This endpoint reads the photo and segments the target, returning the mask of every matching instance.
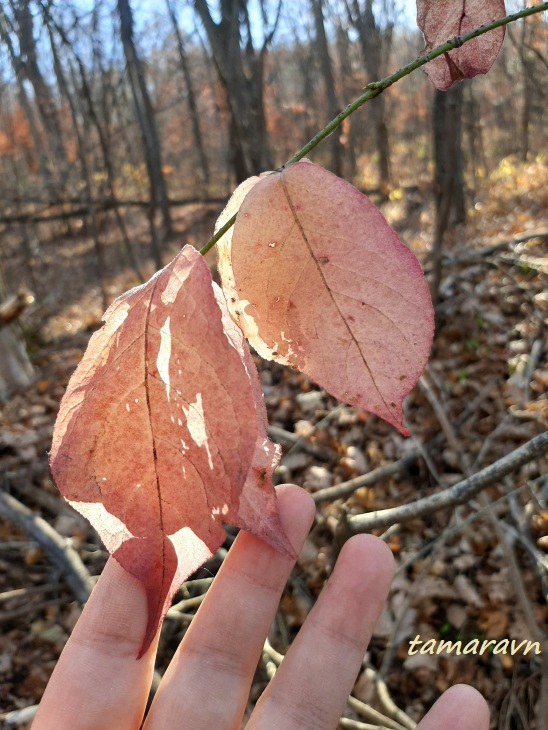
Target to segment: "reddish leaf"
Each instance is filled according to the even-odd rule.
[[[229,309],[253,347],[264,357],[297,367],[342,401],[370,410],[402,430],[402,400],[415,384],[427,361],[433,334],[433,313],[428,288],[417,259],[400,241],[376,207],[354,187],[314,164],[305,161],[289,165],[283,172],[250,179],[242,185],[219,220],[219,226],[241,205],[233,232],[227,233],[219,243],[219,268]],[[241,204],[242,192],[248,192]]]
[[[427,0],[417,0],[417,23],[424,35],[426,43],[425,53],[455,36],[462,35],[505,16],[504,0]],[[469,41],[462,46],[440,56],[428,63],[424,69],[430,80],[437,89],[446,90],[456,81],[487,73],[497,57],[505,35],[505,27],[500,27]]]
[[[266,439],[266,415],[256,371],[242,336],[219,305],[222,295],[214,293],[208,267],[198,253],[187,245],[172,262],[145,284],[118,298],[105,313],[103,328],[92,336],[86,353],[68,385],[55,426],[50,464],[57,486],[74,507],[90,520],[117,561],[144,584],[148,603],[148,623],[140,654],[145,653],[179,585],[221,545],[225,537],[222,521],[249,530],[289,557],[295,555],[280,525],[271,475],[279,457],[278,449]]]

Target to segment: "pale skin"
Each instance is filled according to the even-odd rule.
[[[241,532],[237,538],[163,678],[144,726],[145,730],[239,730],[254,673],[292,564],[252,535]],[[246,726],[247,730],[335,730],[354,683],[373,629],[388,593],[393,574],[393,557],[384,543],[373,536],[357,535],[345,544],[329,581],[274,678],[262,696]],[[110,558],[53,672],[31,730],[137,730],[141,725],[153,672],[157,640],[138,662],[136,658],[146,623],[145,595],[139,583]],[[417,730],[489,730],[488,708],[482,697],[473,688],[459,684],[446,692],[419,724]],[[310,497],[298,487],[287,485],[278,488],[279,511],[286,533],[298,553],[314,518],[314,505]]]

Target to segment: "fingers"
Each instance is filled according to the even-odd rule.
[[[266,635],[276,612],[281,594],[293,564],[251,534],[241,532],[237,538],[165,675],[156,695],[145,725],[146,730],[173,729],[175,717],[187,728],[239,728],[247,700],[249,689],[261,652]],[[310,497],[298,487],[285,486],[277,489],[279,512],[286,534],[298,553],[314,517],[314,506]]]
[[[489,712],[487,704],[481,695],[472,687],[465,685],[455,685],[446,691],[438,700],[419,724],[416,730],[489,730]]]
[[[393,575],[393,559],[386,545],[373,536],[361,535],[352,538],[343,547],[332,575],[270,685],[261,698],[247,726],[247,730],[307,730],[331,730],[336,726],[357,675],[374,626],[386,599]]]
[[[110,558],[58,662],[39,707],[32,730],[122,730],[139,727],[147,698],[153,672],[156,649],[156,640],[139,662],[135,660],[146,628],[147,614],[145,593],[138,581],[123,570],[114,559]]]

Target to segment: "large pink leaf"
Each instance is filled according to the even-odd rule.
[[[417,0],[417,23],[424,35],[426,43],[425,53],[455,36],[459,36],[505,16],[504,0]],[[505,27],[501,27],[488,32],[433,60],[424,67],[425,72],[435,87],[441,90],[446,90],[456,81],[487,73],[497,57],[505,35]]]
[[[210,273],[201,255],[187,245],[172,262],[144,285],[121,296],[106,310],[104,327],[92,336],[86,353],[70,381],[56,423],[50,460],[52,473],[61,493],[95,526],[107,548],[124,568],[145,586],[148,604],[148,623],[140,654],[146,651],[179,585],[217,549],[224,539],[223,521],[251,531],[287,556],[295,557],[280,524],[270,475],[279,458],[278,450],[266,437],[266,414],[256,370],[242,336],[231,322],[220,294],[213,291]]]
[[[219,269],[229,310],[254,348],[264,357],[298,368],[339,399],[371,411],[402,430],[402,401],[421,375],[429,354],[433,333],[433,311],[426,281],[416,257],[400,240],[374,205],[353,186],[312,163],[305,161],[289,165],[284,171],[244,181],[219,220],[219,226],[239,208],[235,227],[219,241]]]

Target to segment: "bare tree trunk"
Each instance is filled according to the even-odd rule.
[[[248,12],[247,0],[221,0],[221,18],[219,23],[214,22],[206,0],[195,0],[194,5],[206,32],[219,78],[225,94],[230,116],[229,135],[233,168],[238,182],[272,167],[265,120],[263,96],[264,57],[274,31],[268,33],[259,52],[254,48],[251,37],[251,23]],[[241,22],[247,35],[245,49],[240,48]]]
[[[431,294],[434,304],[439,303],[439,291],[442,275],[442,261],[444,237],[450,223],[450,214],[455,203],[457,182],[458,156],[462,157],[459,133],[462,101],[462,84],[457,84],[447,91],[434,91],[433,122],[435,170],[436,217],[431,259],[433,273],[430,285]]]
[[[56,181],[59,187],[62,188],[68,171],[66,156],[62,141],[63,137],[59,123],[56,106],[49,87],[42,74],[39,65],[33,26],[33,17],[30,6],[27,0],[10,0],[15,22],[15,31],[19,41],[20,53],[19,57],[26,78],[33,87],[36,105],[46,136],[48,144],[56,170]]]
[[[78,155],[84,187],[84,194],[94,245],[97,275],[102,297],[103,310],[108,307],[108,298],[105,279],[106,271],[107,270],[104,251],[100,238],[96,212],[93,202],[93,198],[91,177],[87,160],[87,153],[81,131],[79,127],[76,105],[67,83],[59,58],[51,26],[46,22],[54,64],[54,69],[61,94],[65,97],[70,110],[73,127],[77,142]]]
[[[353,0],[347,4],[349,20],[358,33],[359,42],[365,67],[367,72],[368,82],[379,80],[381,68],[382,37],[380,29],[375,20],[373,9],[373,0],[366,0],[363,8],[359,5],[359,0]],[[367,111],[370,115],[371,125],[374,130],[375,145],[377,154],[379,179],[381,187],[388,184],[391,178],[388,129],[385,118],[385,100],[382,93],[367,106]]]
[[[450,100],[449,105],[454,115],[454,144],[455,166],[454,198],[453,203],[452,224],[463,224],[466,220],[466,210],[464,180],[464,158],[462,146],[462,117],[463,95],[464,85],[461,83],[456,85],[454,90],[455,100]]]
[[[291,27],[292,35],[291,42],[297,67],[297,77],[299,81],[298,92],[302,111],[300,128],[301,136],[298,147],[303,146],[311,139],[319,128],[323,126],[318,115],[318,106],[315,94],[315,90],[318,85],[316,77],[316,57],[310,51],[313,42],[310,36],[306,39],[302,39],[300,18],[294,16],[291,20]],[[295,152],[292,147],[284,157],[285,160]]]
[[[465,125],[470,159],[474,173],[473,180],[476,179],[477,170],[482,170],[483,176],[487,177],[489,173],[483,140],[483,133],[479,118],[479,108],[474,95],[472,85],[466,85],[466,97],[463,101],[463,125]]]
[[[122,41],[138,124],[143,137],[145,157],[150,186],[150,204],[149,219],[157,267],[161,267],[162,263],[154,225],[155,210],[159,207],[161,213],[164,232],[164,237],[171,233],[172,228],[167,189],[162,167],[161,150],[152,105],[145,82],[143,66],[136,49],[133,34],[133,16],[129,0],[116,0],[120,19]]]
[[[80,82],[80,90],[86,105],[87,117],[93,124],[97,133],[107,178],[106,185],[108,196],[113,203],[112,207],[118,227],[122,236],[123,244],[130,264],[140,283],[144,283],[145,279],[140,269],[134,249],[119,209],[115,183],[115,177],[110,154],[110,147],[104,127],[100,122],[98,118],[83,63],[64,31],[53,19],[49,12],[49,8],[43,7],[46,24],[53,24],[65,47],[71,51],[78,67]],[[77,115],[73,114],[73,123],[77,126]],[[55,57],[56,52],[51,46]],[[82,114],[86,119],[86,113]]]
[[[17,81],[19,93],[19,99],[29,127],[33,141],[34,151],[38,159],[40,173],[46,185],[48,192],[52,192],[52,176],[39,134],[34,115],[23,80],[25,76],[23,63],[20,57],[16,54],[6,22],[6,18],[3,10],[0,5],[0,38],[7,46],[10,59]]]
[[[218,130],[215,141],[216,147],[212,148],[211,141],[209,142],[210,158],[212,149],[216,151],[218,156],[216,159],[222,158],[222,173],[224,189],[228,195],[231,191],[232,162],[230,158],[229,151],[228,129],[227,118],[228,114],[226,102],[226,97],[220,100],[217,91],[217,85],[215,77],[214,63],[206,43],[198,27],[195,25],[195,32],[199,39],[201,49],[207,78],[213,103],[213,110],[214,114],[212,123],[215,129]],[[216,180],[220,180],[221,175],[218,170],[214,176]]]
[[[327,106],[328,119],[332,119],[339,113],[339,107],[336,94],[334,78],[325,29],[323,13],[322,0],[311,0],[311,4],[314,18],[316,37],[317,50],[323,77]],[[330,136],[329,145],[330,143],[331,161],[330,168],[332,172],[339,176],[342,176],[342,165],[341,130],[339,126]]]
[[[527,28],[528,23],[522,23],[522,30],[520,54],[522,73],[522,90],[523,88],[520,122],[520,153],[521,159],[526,162],[529,151],[529,130],[531,114],[532,96],[531,72],[527,64],[525,48]]]
[[[4,401],[15,391],[26,387],[31,383],[34,376],[34,371],[26,350],[24,342],[20,336],[15,323],[2,323],[0,317],[0,402]],[[0,305],[6,300],[6,292],[0,271]]]
[[[341,73],[343,98],[348,99],[355,96],[355,90],[350,83],[353,77],[352,67],[349,50],[349,41],[348,36],[340,21],[338,21],[336,29],[336,40]],[[357,161],[356,156],[356,125],[351,116],[346,119],[342,126],[341,144],[344,151],[345,175],[347,179],[352,180],[356,174]]]
[[[170,0],[166,0],[166,4],[176,38],[180,64],[184,75],[193,136],[196,150],[200,163],[199,168],[201,172],[202,182],[204,190],[207,191],[210,183],[210,179],[209,166],[201,132],[195,93],[187,57],[173,6]]]

